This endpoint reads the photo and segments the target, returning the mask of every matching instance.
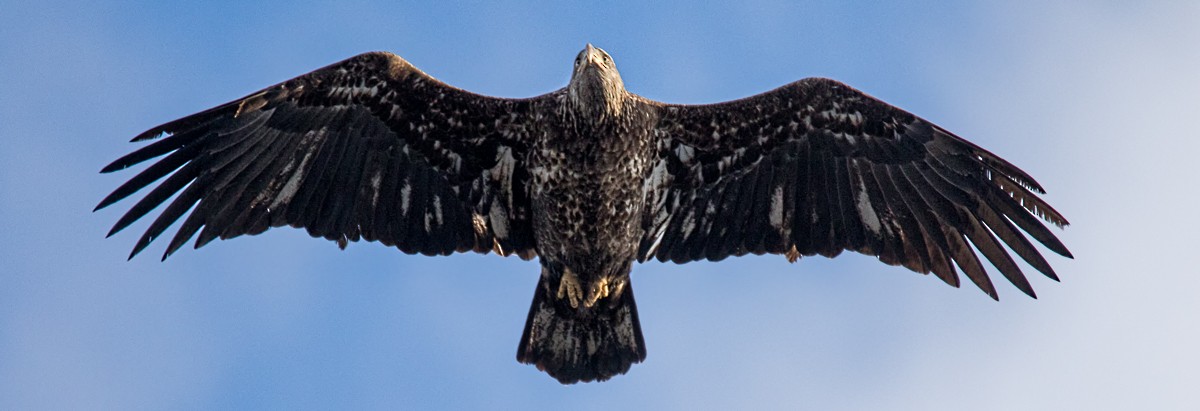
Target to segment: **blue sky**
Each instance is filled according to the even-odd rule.
[[[577,407],[584,409],[638,408],[993,409],[1181,408],[1192,402],[1200,367],[1200,276],[1192,260],[1198,240],[1194,165],[1200,109],[1200,5],[1194,2],[956,2],[836,2],[746,1],[728,6],[625,2],[576,8],[552,2],[470,2],[436,5],[357,1],[302,6],[286,2],[0,2],[0,312],[0,409],[475,408]],[[128,204],[92,213],[92,206],[133,173],[99,175],[101,166],[138,146],[125,142],[146,128],[217,104],[360,52],[388,49],[448,83],[485,94],[519,97],[545,93],[565,85],[573,55],[589,41],[612,53],[629,90],[660,101],[702,103],[744,97],[808,76],[833,77],[927,118],[1005,157],[1035,176],[1050,191],[1046,198],[1074,224],[1059,234],[1078,259],[1049,258],[1064,282],[1029,275],[1041,300],[1030,300],[997,278],[1002,301],[856,255],[788,263],[780,256],[677,265],[654,263],[636,266],[633,277],[649,353],[647,361],[609,382],[565,387],[513,358],[538,273],[537,263],[488,256],[418,257],[366,242],[342,250],[289,228],[185,250],[160,263],[161,244],[129,263],[124,260],[145,222],[106,241],[104,234]]]

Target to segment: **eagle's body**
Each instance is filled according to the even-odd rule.
[[[639,218],[645,198],[644,184],[653,165],[655,147],[652,132],[655,118],[638,109],[641,103],[632,98],[621,96],[629,101],[624,107],[602,115],[571,103],[563,104],[556,122],[547,122],[546,135],[534,141],[528,159],[534,235],[537,240],[539,256],[556,264],[564,264],[586,278],[615,277],[626,276],[630,262],[635,261],[638,242],[643,233]],[[607,104],[604,100],[591,104]]]
[[[104,173],[166,155],[101,201],[98,210],[170,175],[116,223],[111,236],[178,193],[133,248],[135,255],[186,213],[163,258],[199,233],[196,245],[286,225],[306,228],[311,235],[345,243],[361,239],[378,241],[406,252],[439,255],[472,250],[539,259],[543,269],[516,356],[566,383],[606,379],[625,372],[646,355],[629,276],[633,263],[655,258],[679,263],[764,253],[783,254],[790,260],[818,254],[830,257],[848,249],[959,285],[955,265],[994,299],[997,293],[970,245],[979,250],[1011,282],[1032,297],[1032,289],[1000,242],[1052,279],[1054,272],[1021,231],[1065,257],[1071,254],[1035,216],[1061,226],[1067,221],[1034,194],[1043,191],[1032,178],[1008,162],[917,117],[828,79],[806,79],[748,99],[710,105],[672,105],[649,100],[627,92],[610,55],[589,45],[577,56],[570,84],[561,90],[528,99],[501,99],[472,94],[438,82],[393,54],[366,53],[228,103],[148,130],[134,141],[170,135],[108,165]]]
[[[636,259],[637,246],[644,232],[639,219],[645,202],[647,182],[655,155],[655,140],[652,134],[655,118],[642,100],[626,92],[608,54],[588,45],[577,59],[572,84],[553,100],[558,104],[554,120],[544,122],[546,135],[535,140],[528,159],[534,236],[543,268],[541,279],[518,354],[518,359],[552,370],[560,380],[591,379],[626,371],[629,365],[644,358],[645,350],[631,289],[627,289],[632,264]],[[593,357],[620,359],[612,364],[594,361]]]

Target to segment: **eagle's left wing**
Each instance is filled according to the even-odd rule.
[[[1071,253],[1035,216],[1062,227],[1068,222],[1034,194],[1044,192],[1034,179],[1003,159],[924,120],[830,79],[806,79],[751,98],[711,105],[662,105],[658,129],[659,159],[647,183],[648,206],[642,220],[646,233],[639,248],[639,258],[681,263],[704,259],[715,260],[752,253],[785,254],[790,260],[817,254],[832,257],[846,249],[878,257],[881,261],[923,273],[931,272],[955,287],[959,282],[952,262],[993,299],[997,294],[969,243],[979,250],[1006,278],[1026,294],[1034,296],[1033,290],[1001,242],[1046,276],[1056,278],[1052,268],[1021,232],[1026,232],[1054,252],[1069,257]]]

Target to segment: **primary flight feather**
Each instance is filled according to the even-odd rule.
[[[377,241],[411,254],[442,255],[470,251],[539,259],[542,270],[516,356],[564,383],[605,380],[644,360],[646,352],[629,277],[633,263],[653,259],[681,263],[763,253],[781,254],[791,260],[819,254],[830,258],[847,249],[960,285],[955,266],[993,299],[998,295],[972,246],[1024,294],[1035,294],[1005,246],[1047,277],[1058,278],[1026,234],[1060,256],[1072,255],[1039,218],[1061,227],[1068,221],[1037,196],[1045,191],[1032,177],[1003,159],[920,118],[830,79],[806,79],[745,99],[709,105],[673,105],[650,100],[627,92],[610,54],[589,44],[576,58],[570,82],[565,88],[526,100],[488,97],[447,86],[389,52],[364,53],[236,100],[147,130],[132,141],[158,140],[104,167],[104,174],[162,157],[101,200],[98,210],[162,180],[114,224],[110,237],[173,197],[136,243],[130,259],[186,215],[164,250],[163,260],[194,237],[196,246],[289,224],[344,246],[351,240]]]

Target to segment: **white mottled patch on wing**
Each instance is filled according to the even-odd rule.
[[[645,181],[643,185],[643,191],[648,197],[665,187],[668,176],[667,171],[667,164],[666,160],[661,160],[656,162],[649,176]],[[652,197],[660,198],[665,201],[665,196],[659,195]],[[658,207],[660,204],[651,204],[652,207]]]
[[[407,180],[401,188],[401,215],[407,215],[409,209],[411,198],[411,185]]]
[[[696,226],[695,215],[694,210],[690,210],[683,221],[681,233],[679,241],[683,241],[687,239],[694,230]]]
[[[284,168],[285,172],[291,172],[290,176],[268,208],[273,209],[284,203],[288,202],[295,196],[306,173],[306,169],[310,159],[316,154],[316,150],[310,148],[305,153],[297,166],[294,159]],[[324,134],[317,131],[307,133],[301,142],[301,146],[305,146],[320,138]]]
[[[500,189],[500,198],[507,199],[507,204],[503,205],[508,209],[513,209],[514,205],[512,202],[515,196],[513,194],[513,185],[514,169],[516,166],[516,161],[513,156],[512,149],[506,146],[499,146],[496,156],[497,164],[487,171],[494,182],[497,182]],[[493,217],[493,223],[496,224],[496,219]],[[533,172],[536,170],[529,170]]]
[[[372,190],[371,204],[373,209],[377,206],[378,200],[380,194],[380,190],[382,178],[382,170],[377,168],[372,176],[371,175],[370,183]]]
[[[434,195],[433,198],[434,218],[437,225],[440,226],[443,224],[443,214],[441,201],[439,195]]]
[[[861,113],[856,111],[857,112],[852,113],[847,116],[849,121],[856,126],[861,125],[865,117]]]
[[[773,191],[770,205],[769,220],[771,226],[777,229],[782,229],[783,221],[783,212],[784,214],[783,205],[783,186],[777,186]]]
[[[676,155],[682,163],[686,164],[690,163],[691,160],[694,155],[694,148],[690,146],[685,144],[680,144],[675,150]]]
[[[489,212],[489,218],[496,238],[500,239],[504,239],[508,237],[507,212],[503,206],[497,202],[493,202]]]
[[[433,216],[431,213],[427,213],[424,215],[423,224],[426,233],[430,233],[433,231],[431,227],[431,223],[433,218]]]
[[[374,97],[378,95],[380,90],[379,87],[351,86],[346,87],[334,87],[330,89],[330,94],[336,96],[347,99],[349,99],[355,96],[361,96]]]
[[[879,234],[881,230],[881,223],[876,213],[871,204],[868,193],[862,180],[859,179],[856,206],[859,214],[867,229],[876,234]]]
[[[481,237],[485,235],[487,227],[487,223],[484,216],[477,213],[472,213],[472,225],[477,237]]]
[[[862,113],[857,111],[851,112],[845,112],[841,111],[839,105],[834,104],[833,108],[819,112],[818,115],[826,119],[849,123],[854,126],[859,126],[864,122],[865,117]]]
[[[660,244],[664,237],[667,228],[664,224],[658,231],[656,235],[654,240],[648,250],[645,254],[643,258],[648,259],[656,253]]]

